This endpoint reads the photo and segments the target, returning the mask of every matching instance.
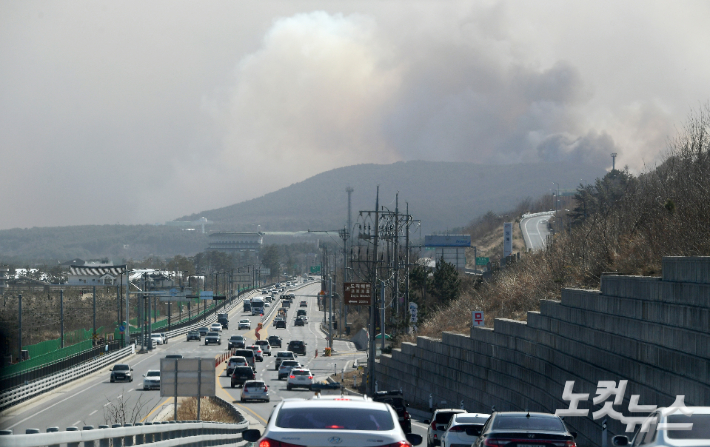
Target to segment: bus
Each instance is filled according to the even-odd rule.
[[[264,310],[264,298],[262,297],[255,297],[251,299],[251,309],[252,315],[260,315]]]

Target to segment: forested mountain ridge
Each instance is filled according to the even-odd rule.
[[[405,202],[409,202],[409,210],[415,219],[421,220],[423,232],[444,231],[465,226],[473,219],[489,211],[500,212],[513,208],[521,199],[540,196],[555,188],[553,181],[559,183],[562,189],[574,190],[581,182],[589,183],[606,173],[603,169],[586,165],[562,163],[499,165],[484,165],[469,163],[410,161],[385,165],[363,164],[334,169],[257,198],[221,208],[196,213],[176,220],[195,220],[203,216],[216,223],[209,230],[255,231],[259,224],[262,231],[291,231],[311,229],[341,229],[346,222],[347,206],[346,186],[353,187],[352,201],[353,219],[359,210],[373,210],[375,205],[376,185],[380,185],[380,203],[393,211],[395,195],[399,190],[400,210],[405,210]]]

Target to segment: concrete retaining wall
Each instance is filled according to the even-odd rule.
[[[642,416],[627,412],[631,394],[640,394],[639,404],[665,406],[672,404],[677,395],[685,395],[686,405],[710,406],[710,257],[668,257],[663,259],[663,277],[657,278],[610,275],[602,277],[600,291],[564,289],[560,301],[541,301],[541,312],[529,312],[527,322],[499,319],[495,320],[495,328],[472,328],[470,335],[444,333],[441,341],[419,336],[416,344],[405,343],[390,356],[384,354],[375,368],[379,389],[402,389],[410,403],[427,407],[431,393],[434,403],[458,407],[462,400],[468,411],[482,412],[518,410],[553,412],[570,406],[561,398],[566,381],[575,380],[574,393],[590,393],[590,400],[580,402],[579,408],[590,409],[589,417],[567,417],[566,422],[579,433],[577,440],[579,446],[601,445],[601,420],[593,420],[591,414],[602,406],[592,404],[598,382],[604,380],[629,380],[623,404],[614,408],[625,415]],[[624,426],[613,420],[609,424],[611,436],[624,433]]]

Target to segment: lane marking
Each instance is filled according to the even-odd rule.
[[[79,420],[72,424],[72,426],[77,426],[81,421]]]
[[[88,415],[90,416],[96,413],[98,410],[95,410]]]
[[[263,422],[266,427],[267,421],[263,417],[258,414],[248,407],[240,403],[237,403],[235,398],[226,390],[222,387],[221,382],[217,378],[217,386],[228,396],[233,400],[232,404],[248,411]],[[220,370],[216,372],[216,378],[221,377],[221,367]]]
[[[153,410],[144,417],[140,422],[143,422],[149,417],[157,410],[161,408],[167,403],[170,401],[174,400],[174,398],[172,397],[170,397],[165,400],[165,401],[153,408]]]
[[[105,407],[111,404],[111,402],[107,402],[107,403],[102,406]]]

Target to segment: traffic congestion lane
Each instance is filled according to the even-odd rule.
[[[286,329],[274,329],[273,324],[273,315],[269,318],[261,332],[262,339],[271,335],[279,335],[283,341],[282,348],[273,348],[274,354],[280,350],[285,351],[290,340],[301,340],[307,343],[307,354],[296,359],[312,371],[316,380],[324,380],[338,367],[338,372],[347,364],[350,368],[356,359],[364,358],[364,354],[355,351],[334,357],[323,357],[322,353],[327,344],[325,336],[319,329],[319,325],[323,318],[323,312],[318,310],[316,294],[321,290],[319,284],[314,284],[295,292],[294,306],[289,310]],[[225,376],[223,367],[219,381],[219,385],[221,389],[237,407],[265,422],[268,418],[275,404],[282,399],[291,398],[309,398],[313,395],[312,391],[305,389],[288,390],[286,380],[278,380],[278,373],[275,369],[275,358],[266,356],[263,362],[256,362],[256,379],[264,381],[269,388],[270,402],[240,402],[241,388],[230,388],[231,379]],[[308,304],[306,308],[309,320],[305,326],[294,326],[296,309],[300,300],[306,300]],[[319,357],[315,357],[316,350],[320,350]]]

